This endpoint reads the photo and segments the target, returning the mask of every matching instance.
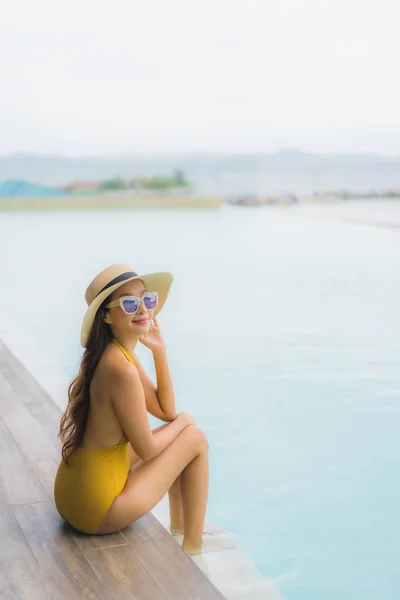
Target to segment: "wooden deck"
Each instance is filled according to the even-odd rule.
[[[60,458],[60,449],[57,435],[61,413],[58,407],[11,352],[0,339],[0,596],[2,600],[94,599],[187,600],[224,600],[223,596],[151,513],[120,533],[104,536],[90,536],[78,533],[64,524],[55,509],[53,497],[53,482]]]

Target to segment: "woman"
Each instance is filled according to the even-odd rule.
[[[206,437],[190,415],[175,411],[174,393],[168,366],[165,346],[156,316],[166,301],[173,278],[170,273],[156,273],[140,276],[124,263],[108,267],[96,276],[87,289],[85,297],[88,307],[82,326],[81,343],[85,349],[78,374],[68,388],[68,406],[61,419],[60,436],[62,443],[62,458],[55,481],[54,494],[58,513],[74,528],[90,534],[106,534],[118,531],[146,514],[169,492],[171,533],[184,533],[182,546],[189,554],[197,554],[204,550],[202,537],[208,493],[208,445]],[[133,350],[139,341],[153,352],[158,388],[153,385]],[[151,431],[146,411],[167,423]]]

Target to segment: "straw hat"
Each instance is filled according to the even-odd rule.
[[[105,299],[115,290],[129,281],[136,279],[141,279],[149,292],[158,292],[159,300],[154,313],[156,315],[160,312],[168,296],[173,277],[169,272],[160,272],[142,275],[138,275],[128,264],[114,264],[101,271],[92,281],[89,285],[85,294],[85,298],[88,308],[83,320],[81,332],[81,346],[86,347],[87,343],[97,310]]]

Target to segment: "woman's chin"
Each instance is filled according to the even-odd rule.
[[[132,321],[132,326],[136,329],[143,331],[145,331],[149,330],[150,326],[150,319],[149,319],[145,321],[147,322],[138,322]]]

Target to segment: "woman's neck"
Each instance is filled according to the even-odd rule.
[[[127,350],[133,354],[135,348],[139,340],[139,336],[129,336],[117,335],[113,335],[113,338],[117,341]]]

